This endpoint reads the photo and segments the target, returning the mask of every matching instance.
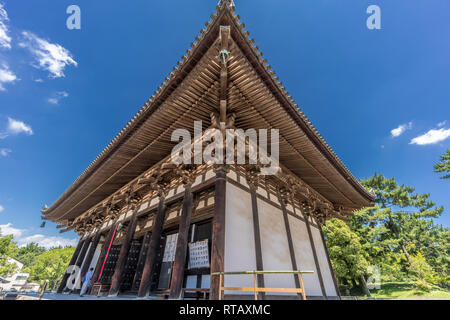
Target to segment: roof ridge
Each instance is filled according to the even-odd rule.
[[[101,160],[110,155],[111,149],[118,147],[120,142],[122,142],[137,124],[139,120],[143,120],[144,114],[148,112],[168,86],[170,82],[174,80],[198,47],[199,43],[204,40],[206,36],[218,19],[228,12],[230,16],[234,21],[238,30],[244,38],[256,57],[289,104],[292,109],[303,121],[308,128],[314,134],[324,147],[329,154],[343,170],[346,174],[346,180],[350,179],[357,184],[366,195],[373,198],[373,196],[354,176],[329,145],[296,103],[276,74],[276,73],[268,63],[259,47],[255,44],[255,40],[250,37],[250,32],[245,29],[245,23],[241,22],[241,18],[239,14],[235,15],[235,6],[233,0],[220,0],[216,8],[216,12],[210,15],[210,19],[206,22],[204,28],[200,29],[200,34],[196,36],[194,42],[190,42],[190,47],[186,50],[186,54],[181,57],[172,70],[152,95],[128,122],[87,167],[64,192],[62,195],[45,210],[40,211],[46,216],[63,202],[84,179],[88,179],[94,168],[102,164]]]

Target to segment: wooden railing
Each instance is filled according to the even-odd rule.
[[[254,299],[258,301],[258,293],[261,292],[284,293],[292,293],[301,294],[303,300],[306,300],[306,293],[304,289],[302,274],[311,274],[315,271],[242,271],[238,272],[215,272],[210,275],[215,276],[219,276],[219,300],[222,300],[225,291],[235,291],[254,292]],[[297,274],[300,284],[300,288],[261,288],[257,286],[257,275],[261,274]],[[254,275],[254,287],[224,287],[224,275]]]

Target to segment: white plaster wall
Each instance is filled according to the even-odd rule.
[[[226,206],[225,229],[225,257],[224,266],[226,272],[256,270],[256,264],[252,210],[250,194],[227,182],[226,189]],[[234,286],[240,287],[253,286],[253,276],[241,275],[230,275],[225,277],[225,286]],[[249,294],[244,292],[225,292],[225,294]]]
[[[290,256],[288,241],[283,215],[281,210],[258,198],[257,202],[260,227],[263,266],[265,271],[285,271],[292,270],[292,264]],[[265,287],[270,288],[295,288],[295,281],[293,275],[264,275]],[[284,293],[291,296],[293,293]],[[268,293],[271,295],[275,295],[277,293]]]
[[[320,267],[325,289],[327,296],[337,296],[337,295],[328,261],[327,256],[325,249],[325,245],[322,240],[320,232],[315,226],[311,226],[311,231],[313,238]]]
[[[312,250],[306,225],[304,222],[290,215],[288,217],[292,238],[297,266],[300,271],[314,271],[314,274],[307,274],[303,275],[303,280],[307,296],[322,296],[322,293]]]

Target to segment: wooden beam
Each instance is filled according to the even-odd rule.
[[[225,220],[226,198],[226,171],[220,167],[216,172],[215,195],[214,211],[212,231],[211,268],[210,269],[211,273],[224,271],[225,240]],[[210,300],[219,300],[219,294],[220,282],[219,277],[210,275]]]
[[[221,64],[220,77],[220,103],[219,107],[220,113],[220,122],[226,123],[227,117],[227,104],[228,82],[228,73],[227,62]],[[228,45],[230,34],[230,26],[220,26],[220,37],[221,41],[220,50],[222,55],[222,51],[228,53],[228,49],[229,45]]]
[[[112,277],[112,281],[109,293],[109,296],[117,296],[119,292],[123,273],[128,256],[129,250],[131,246],[131,243],[133,239],[136,228],[137,222],[137,214],[138,208],[139,207],[135,208],[131,219],[129,223],[126,236],[123,241],[118,260],[116,264],[114,273]]]
[[[176,249],[174,264],[172,270],[172,278],[170,288],[170,292],[169,299],[179,299],[181,295],[182,288],[184,277],[184,271],[186,260],[188,237],[189,230],[193,204],[193,196],[190,184],[186,184],[185,187],[183,203],[182,212],[179,223],[179,230]]]
[[[150,292],[151,282],[154,270],[156,256],[159,249],[165,216],[166,210],[165,198],[164,195],[161,195],[155,219],[152,227],[152,231],[150,243],[147,253],[138,294],[139,297],[147,297]]]

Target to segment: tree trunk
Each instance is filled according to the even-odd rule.
[[[371,297],[371,295],[369,290],[365,279],[364,276],[361,276],[360,279],[360,281],[362,289],[366,295],[367,297]]]
[[[409,253],[408,253],[403,241],[400,236],[395,227],[395,225],[391,217],[390,216],[390,221],[389,228],[395,235],[400,242],[401,249],[405,256],[408,263],[409,264],[411,263]]]

